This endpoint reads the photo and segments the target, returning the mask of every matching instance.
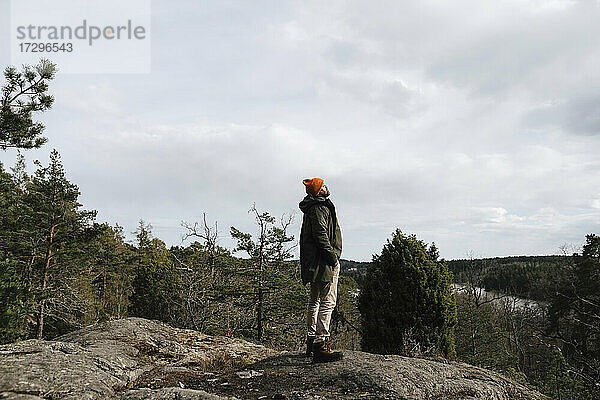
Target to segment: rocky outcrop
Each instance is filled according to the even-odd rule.
[[[0,346],[0,399],[115,399],[130,400],[153,399],[175,400],[266,399],[543,399],[541,395],[494,372],[460,363],[346,351],[344,359],[334,363],[312,365],[301,353],[276,351],[244,340],[204,335],[195,331],[172,328],[162,323],[138,318],[129,318],[94,325],[50,341],[31,340]]]
[[[249,383],[245,385],[243,379],[230,378],[229,386],[235,388],[259,388],[259,392],[275,398],[278,394],[287,399],[471,399],[509,400],[526,399],[544,399],[541,395],[494,372],[462,363],[438,361],[392,355],[379,355],[355,351],[344,351],[344,359],[328,364],[312,364],[299,353],[287,353],[267,358],[237,372],[237,376],[246,371],[253,371],[258,375],[254,378],[244,380]]]
[[[225,371],[234,370],[279,352],[239,339],[204,335],[192,330],[175,329],[163,323],[137,318],[128,318],[93,325],[60,337],[53,341],[29,340],[0,347],[0,398],[47,399],[117,399],[129,389],[153,385],[152,378],[166,373],[171,377],[182,375],[181,379],[193,377],[202,377],[214,370]],[[129,393],[124,398],[137,399],[134,394]],[[169,398],[157,393],[155,398]],[[207,399],[212,397],[189,397]]]

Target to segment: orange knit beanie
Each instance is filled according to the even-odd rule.
[[[324,183],[323,179],[319,178],[313,178],[311,179],[304,179],[303,182],[306,188],[306,192],[314,196],[317,196],[321,189]]]

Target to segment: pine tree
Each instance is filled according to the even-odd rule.
[[[300,331],[304,326],[304,305],[306,301],[306,294],[304,289],[296,275],[296,266],[290,262],[293,236],[288,236],[287,231],[292,221],[292,217],[284,215],[279,222],[267,212],[260,213],[254,205],[249,211],[254,215],[259,234],[253,239],[252,235],[231,227],[231,236],[239,242],[234,251],[244,251],[249,257],[247,265],[238,271],[249,280],[250,290],[243,290],[238,293],[247,300],[246,305],[255,309],[250,311],[255,315],[255,337],[260,341],[274,344],[287,344],[302,337]]]
[[[17,148],[39,148],[47,141],[42,135],[45,126],[39,122],[34,122],[32,116],[33,112],[42,112],[51,108],[54,98],[48,94],[48,82],[54,78],[57,70],[55,64],[43,58],[35,67],[25,65],[21,72],[13,67],[6,68],[4,72],[5,83],[2,88],[0,99],[0,149],[5,150],[10,147]]]
[[[44,335],[46,313],[51,312],[57,325],[68,329],[70,324],[77,324],[89,307],[82,298],[77,295],[78,291],[87,289],[86,279],[80,279],[84,274],[78,258],[82,255],[82,242],[86,237],[86,232],[96,215],[96,211],[81,210],[81,204],[77,201],[80,193],[76,185],[68,181],[58,152],[54,149],[50,155],[49,166],[44,166],[36,160],[37,169],[27,188],[23,201],[29,211],[22,222],[28,227],[30,239],[36,245],[32,255],[32,285],[40,291],[37,321],[37,338],[41,339]]]
[[[175,323],[179,318],[181,303],[178,293],[178,275],[168,250],[163,241],[152,237],[151,226],[140,220],[138,231],[136,231],[137,241],[135,268],[135,276],[132,283],[133,293],[130,298],[129,315]]]
[[[598,390],[597,384],[600,380],[600,236],[591,234],[586,236],[586,243],[581,254],[573,254],[573,263],[569,269],[567,275],[560,284],[557,292],[550,302],[549,313],[549,330],[551,334],[562,342],[562,346],[565,357],[569,362],[587,382],[591,386]]]
[[[38,168],[33,178],[26,175],[24,157],[19,156],[11,175],[0,170],[0,200],[2,212],[0,222],[1,247],[0,252],[0,296],[3,300],[0,312],[0,318],[7,330],[0,334],[5,342],[29,337],[30,329],[36,325],[36,337],[43,337],[46,330],[47,315],[51,314],[51,326],[55,333],[79,326],[84,323],[87,308],[86,297],[81,294],[86,291],[87,280],[79,259],[82,251],[81,244],[85,237],[89,223],[95,216],[95,212],[79,210],[81,206],[77,201],[79,194],[78,188],[67,180],[57,151],[52,151],[47,168],[36,162]]]
[[[455,356],[453,330],[456,320],[456,309],[454,297],[451,288],[451,275],[444,261],[438,259],[439,253],[434,243],[428,246],[414,235],[407,236],[397,229],[390,240],[384,246],[381,254],[373,257],[373,262],[368,268],[360,291],[359,306],[361,312],[363,334],[361,343],[363,350],[376,353],[409,355],[416,352],[429,353],[440,353],[448,357]]]
[[[32,314],[35,303],[28,286],[21,281],[18,269],[18,262],[14,259],[4,257],[0,262],[0,344],[9,343],[26,338],[28,330],[28,317]]]
[[[34,305],[34,296],[26,277],[27,264],[19,234],[16,230],[24,227],[19,228],[21,212],[20,201],[22,194],[20,186],[11,174],[5,172],[0,162],[0,344],[11,342],[25,338],[28,332],[28,320],[33,313]],[[16,168],[21,168],[23,160],[19,157]]]
[[[129,244],[124,243],[123,228],[117,224],[113,228],[104,222],[103,224],[95,224],[94,229],[95,233],[94,239],[89,242],[86,252],[90,256],[91,272],[91,284],[94,292],[95,316],[97,320],[116,319],[126,317],[132,290],[134,252]]]

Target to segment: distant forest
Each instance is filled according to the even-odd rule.
[[[550,255],[548,256],[519,256],[473,259],[463,259],[447,261],[449,268],[452,272],[454,283],[463,284],[473,284],[482,288],[511,294],[521,297],[542,301],[547,300],[557,291],[557,284],[568,278],[569,267],[574,261],[572,255]]]
[[[557,290],[557,284],[568,277],[569,266],[574,262],[572,255],[550,255],[546,256],[517,256],[471,259],[446,260],[449,269],[453,275],[453,283],[458,284],[473,284],[488,291],[496,291],[534,300],[544,301],[549,299]],[[352,277],[359,282],[366,271],[371,262],[360,262],[341,259],[342,273]]]

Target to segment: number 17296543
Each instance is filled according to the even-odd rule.
[[[20,51],[23,53],[29,52],[34,53],[48,53],[67,52],[69,53],[73,51],[73,44],[68,42],[66,43],[42,43],[35,42],[31,43],[19,43]]]

